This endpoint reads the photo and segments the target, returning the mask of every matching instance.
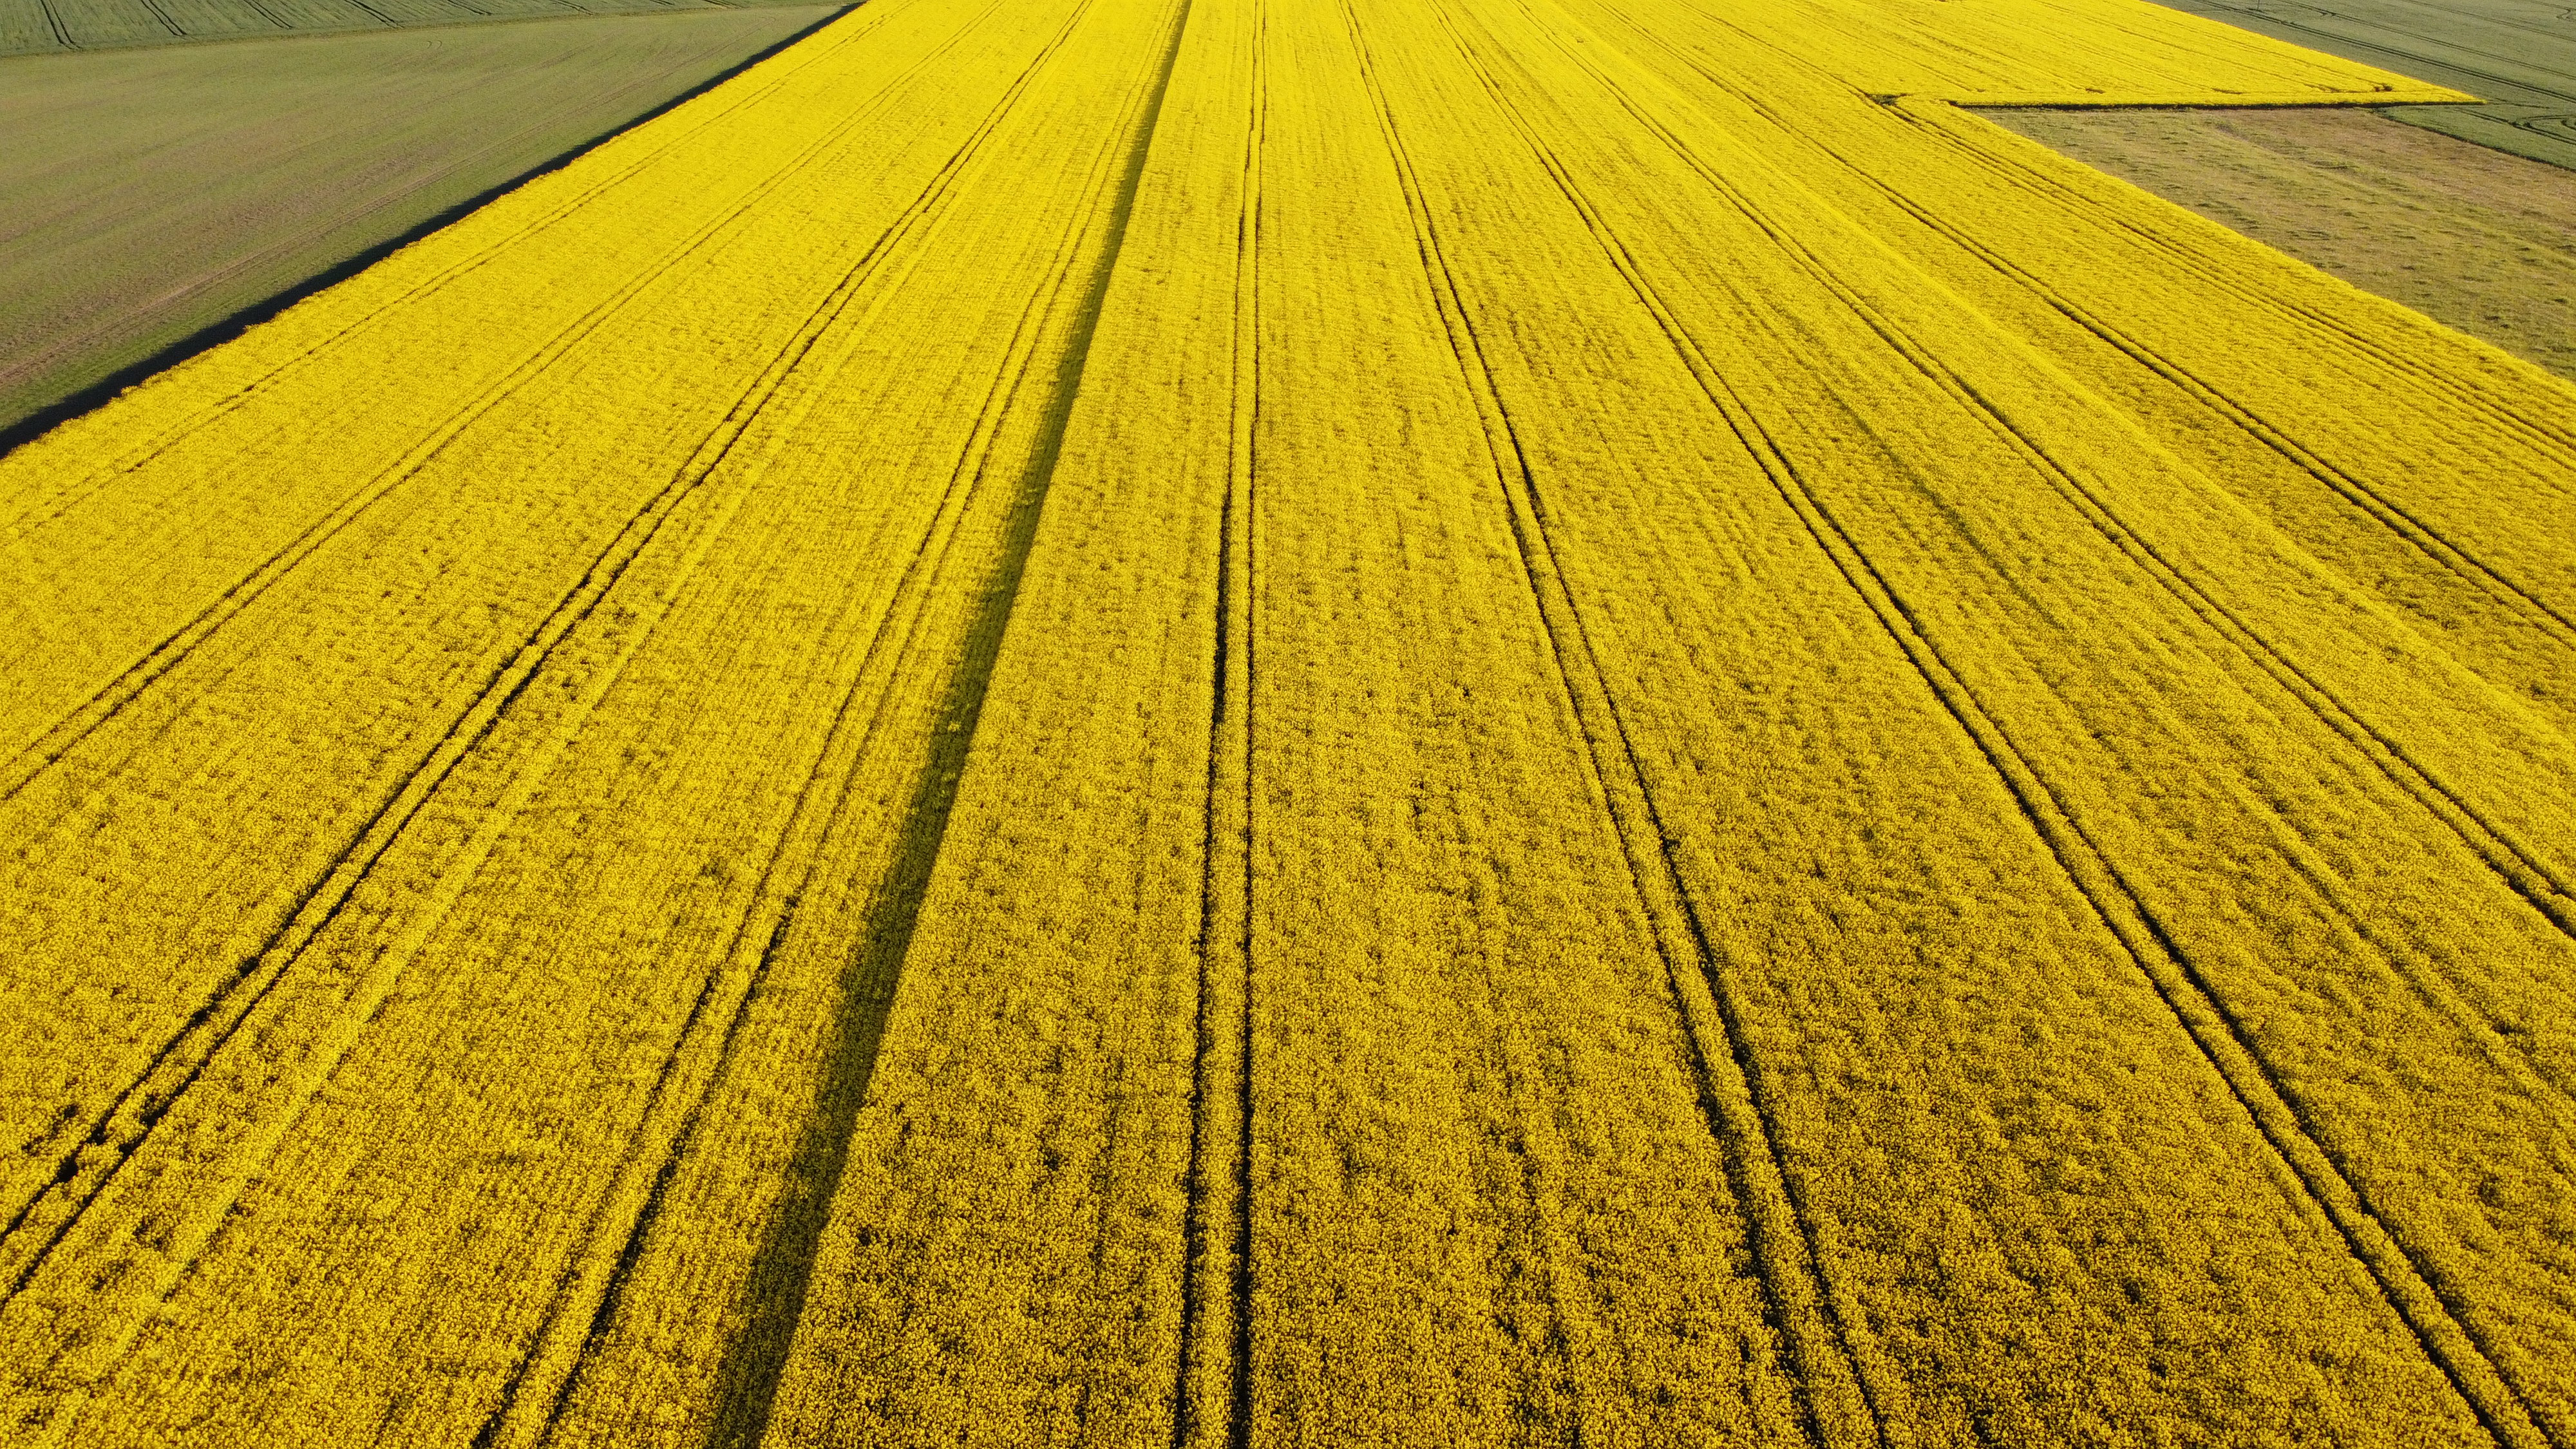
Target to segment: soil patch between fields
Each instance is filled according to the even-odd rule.
[[[2576,379],[2576,172],[2499,151],[2357,108],[1985,111],[1995,122],[2348,281],[2559,373]]]

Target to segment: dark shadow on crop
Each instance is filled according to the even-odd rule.
[[[1148,150],[1168,91],[1187,14],[1185,5],[1119,179],[1102,252],[1081,300],[1069,346],[1050,383],[1039,435],[1005,526],[999,562],[969,627],[962,656],[937,712],[937,741],[904,814],[892,865],[862,927],[861,945],[843,975],[841,1000],[823,1038],[825,1055],[812,1107],[743,1293],[743,1326],[730,1341],[717,1374],[711,1447],[749,1449],[765,1437],[796,1329],[809,1296],[818,1246],[849,1160],[852,1132],[863,1103],[894,992],[948,828],[957,790],[1026,567],[1111,277],[1124,242]]]

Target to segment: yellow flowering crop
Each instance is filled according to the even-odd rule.
[[[2576,389],[2016,137],[1957,104],[2287,104],[2455,99],[2454,94],[2125,0],[877,0],[801,45],[1,461],[0,854],[0,1411],[27,1444],[2507,1444],[2576,1441]]]

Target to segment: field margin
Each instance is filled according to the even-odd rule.
[[[293,307],[454,224],[516,190],[567,167],[612,140],[681,107],[810,38],[869,1],[846,0],[825,15],[609,129],[594,134],[306,278],[208,324],[62,398],[0,428],[0,460],[58,426],[91,411],[154,376],[235,339]],[[224,39],[294,40],[339,38],[373,31],[335,31]],[[555,17],[513,17],[492,22],[502,24]],[[159,47],[117,47],[121,50]]]

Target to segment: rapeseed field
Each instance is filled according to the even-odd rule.
[[[1993,126],[1963,106],[2447,102],[2458,95],[2129,0],[874,0],[778,56],[0,460],[0,1130],[0,1423],[42,1445],[2576,1444],[2576,387]]]

